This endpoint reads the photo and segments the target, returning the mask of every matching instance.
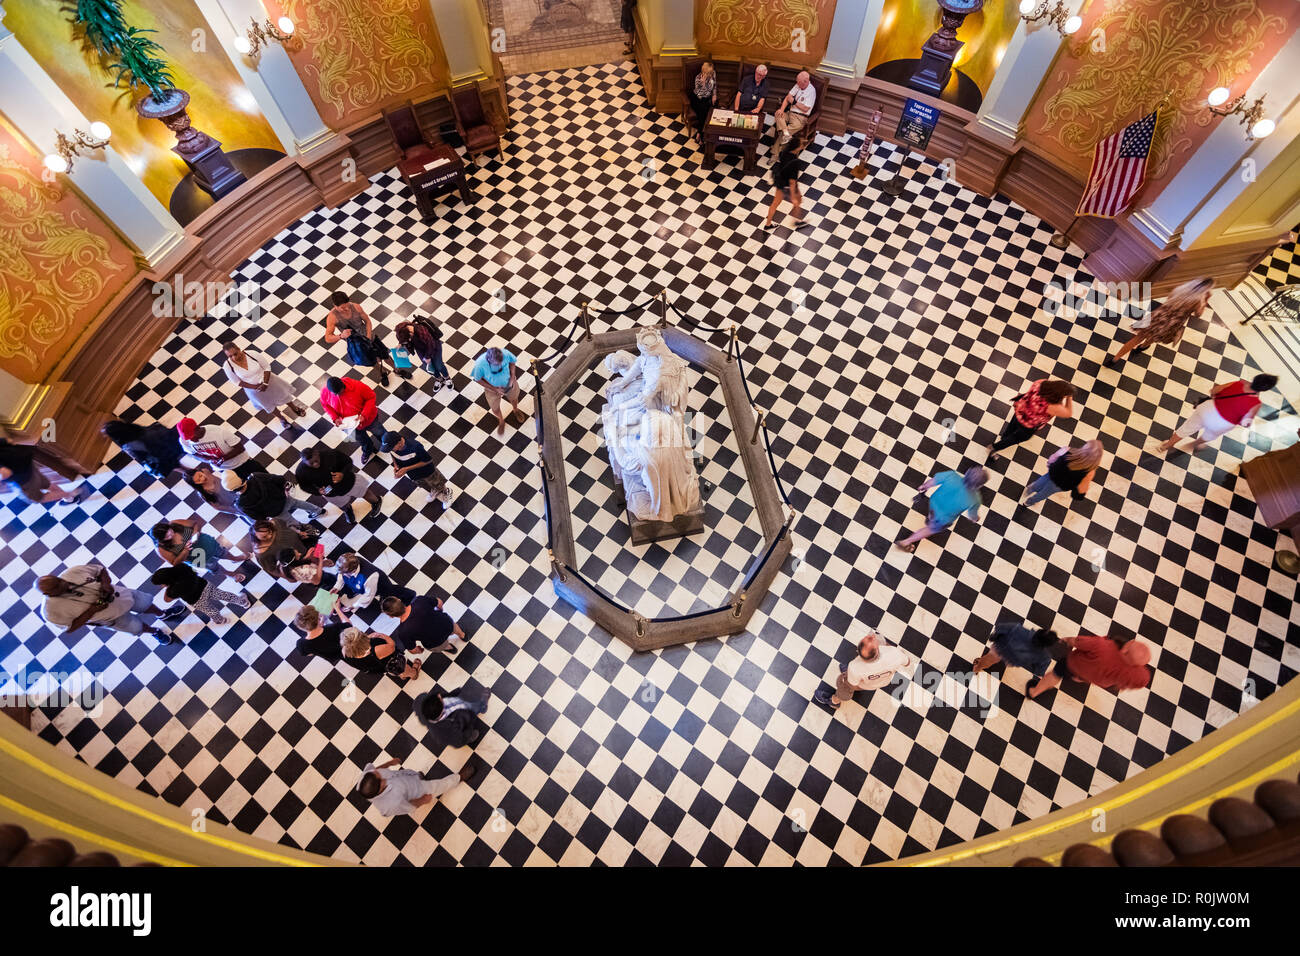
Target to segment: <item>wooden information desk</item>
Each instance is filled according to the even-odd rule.
[[[420,149],[417,155],[400,163],[400,171],[413,190],[417,205],[424,220],[430,222],[436,219],[434,201],[436,197],[457,189],[468,204],[472,199],[465,175],[465,167],[457,152],[447,144],[439,143],[427,149]]]
[[[1300,442],[1285,448],[1262,455],[1242,464],[1240,471],[1247,481],[1258,505],[1260,518],[1268,527],[1291,535],[1300,550]]]
[[[757,165],[757,147],[764,128],[765,114],[735,113],[729,110],[714,109],[702,131],[704,150],[704,167],[711,170],[716,164],[716,151],[718,147],[742,150],[744,155],[743,169],[747,172],[753,172]]]

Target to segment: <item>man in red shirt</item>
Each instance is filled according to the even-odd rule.
[[[323,409],[336,426],[353,429],[356,440],[362,449],[361,466],[365,466],[374,455],[385,431],[378,424],[378,413],[375,392],[362,382],[349,378],[329,377],[320,395]]]
[[[1151,657],[1149,645],[1135,639],[1121,645],[1107,636],[1085,636],[1063,639],[1070,649],[1065,657],[1056,662],[1053,669],[1028,690],[1028,697],[1035,698],[1046,691],[1055,688],[1067,677],[1105,688],[1113,688],[1118,691],[1146,687],[1150,680],[1150,672],[1147,666]]]

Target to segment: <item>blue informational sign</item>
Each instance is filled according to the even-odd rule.
[[[902,111],[896,133],[897,140],[923,150],[928,144],[931,135],[941,115],[939,110],[916,100],[908,99]]]

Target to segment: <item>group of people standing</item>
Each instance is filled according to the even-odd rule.
[[[1127,634],[1060,638],[1050,629],[1035,629],[1018,622],[1003,622],[996,627],[988,651],[973,663],[975,674],[1000,662],[1028,669],[1033,677],[1026,693],[1033,699],[1068,678],[1119,690],[1146,687],[1150,679],[1151,647]],[[1197,404],[1184,423],[1154,449],[1166,454],[1185,438],[1194,437],[1193,452],[1238,426],[1250,427],[1262,406],[1260,394],[1277,386],[1277,376],[1262,373],[1249,380],[1222,382]],[[917,502],[929,495],[927,520],[921,529],[895,542],[898,548],[913,552],[919,542],[951,528],[963,513],[978,521],[981,489],[988,480],[988,469],[975,464],[963,472],[941,471],[918,486]],[[1213,288],[1212,279],[1201,279],[1181,285],[1134,326],[1134,331],[1114,356],[1106,355],[1104,367],[1115,368],[1130,352],[1159,344],[1178,345],[1189,322],[1203,313]],[[988,458],[1030,438],[1056,418],[1074,419],[1076,386],[1059,379],[1039,379],[1013,400],[1011,416],[1001,433],[987,448]],[[1073,500],[1084,499],[1102,462],[1104,450],[1099,438],[1059,449],[1047,458],[1044,470],[1025,489],[1024,505],[1035,505],[1052,496],[1068,492]],[[834,692],[822,688],[814,699],[834,710],[858,692],[888,685],[899,670],[913,663],[904,651],[886,644],[873,631],[859,643],[857,655],[838,675]]]

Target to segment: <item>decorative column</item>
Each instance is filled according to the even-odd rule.
[[[106,148],[81,155],[66,176],[122,234],[147,266],[156,266],[181,246],[185,235],[180,225],[148,190],[110,143]],[[87,130],[90,123],[3,24],[4,10],[0,5],[0,83],[4,111],[16,128],[40,150],[52,153],[57,132],[71,133],[75,129]]]
[[[865,68],[884,7],[885,0],[837,0],[826,52],[818,71],[833,78],[857,81],[865,72]]]
[[[658,111],[667,115],[678,115],[683,109],[681,90],[682,59],[697,54],[695,34],[695,6],[692,0],[639,0],[634,12],[636,27],[634,54],[649,104]]]
[[[1064,38],[1046,21],[1032,23],[1020,20],[973,122],[967,127],[968,141],[958,162],[960,181],[985,195],[994,193],[1010,161],[1017,140],[1022,136],[1024,120],[1041,86],[1062,48]],[[1079,13],[1084,0],[1064,0],[1068,14]]]
[[[245,56],[233,47],[233,40],[246,34],[252,20],[261,23],[269,17],[259,0],[194,0],[214,33],[209,42],[217,42],[226,53],[286,151],[291,154],[307,152],[335,135],[322,119],[287,54],[279,43],[270,42],[263,44],[256,59]]]
[[[495,77],[497,73],[491,47],[491,38],[483,9],[479,0],[428,0],[448,61],[452,85]],[[510,40],[507,35],[505,42],[508,53]]]

